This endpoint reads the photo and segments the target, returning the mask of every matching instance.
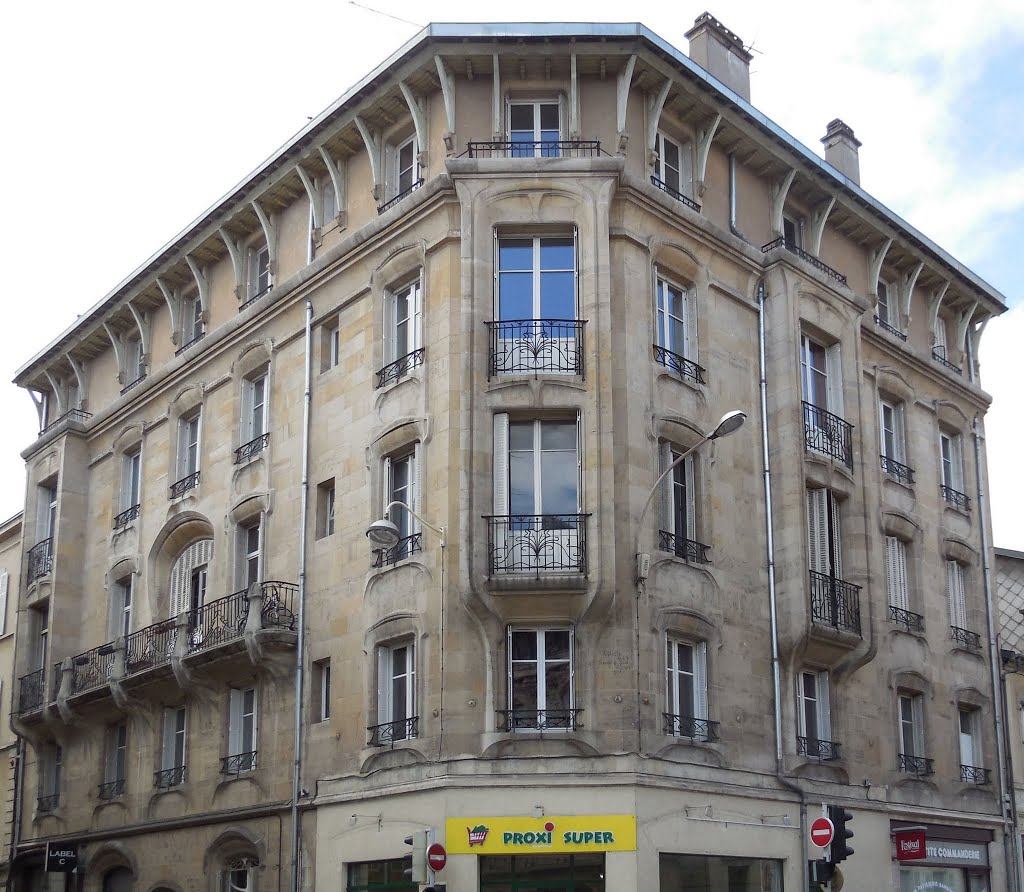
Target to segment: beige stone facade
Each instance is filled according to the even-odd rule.
[[[855,136],[841,121],[829,124],[824,162],[753,109],[742,42],[706,15],[689,34],[693,60],[638,25],[429,26],[21,369],[16,380],[39,400],[42,433],[24,452],[28,472],[13,725],[28,744],[18,861],[23,889],[41,888],[45,843],[77,844],[86,889],[284,889],[290,884],[294,684],[302,656],[301,888],[363,890],[392,879],[408,833],[427,828],[454,853],[436,879],[457,890],[601,889],[801,890],[813,848],[807,827],[826,802],[852,811],[856,853],[842,865],[849,889],[907,889],[915,874],[893,860],[892,829],[919,823],[962,855],[934,855],[932,868],[974,888],[1009,888],[1013,848],[1000,804],[1001,771],[984,578],[984,394],[975,357],[984,322],[1004,309],[1003,297],[860,188]],[[636,821],[636,843],[517,847],[512,831],[464,852],[463,829],[520,818],[558,834],[555,815]],[[391,502],[400,541],[376,551],[365,530]],[[700,445],[729,409],[748,415],[738,432]],[[669,475],[642,512],[662,469]]]
[[[19,601],[20,566],[23,552],[21,515],[19,514],[0,524],[0,694],[0,799],[0,882],[7,882],[12,851],[17,793],[17,765],[19,757],[18,741],[10,722],[11,697],[10,688],[14,677],[15,631]]]

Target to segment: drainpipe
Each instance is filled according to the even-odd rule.
[[[291,808],[291,892],[299,892],[300,874],[300,836],[298,802],[301,788],[300,781],[302,762],[302,697],[304,686],[304,651],[305,645],[304,608],[307,549],[306,545],[308,496],[308,476],[311,405],[311,355],[313,308],[312,301],[306,300],[304,408],[302,442],[301,497],[300,506],[298,591],[296,668],[294,698],[294,755]]]
[[[1006,755],[1003,723],[1002,700],[1002,678],[999,666],[998,645],[993,616],[993,600],[987,524],[988,513],[986,492],[983,483],[981,437],[978,416],[972,419],[972,430],[974,442],[977,500],[981,534],[982,566],[989,651],[990,670],[993,684],[994,715],[1001,811],[1004,827],[1004,855],[1008,874],[1014,877],[1013,889],[1021,890],[1021,847],[1014,823],[1008,811],[1013,809],[1008,791],[1006,773]]]
[[[766,535],[766,551],[770,608],[771,651],[773,691],[776,777],[780,785],[797,793],[800,798],[800,831],[802,883],[800,889],[807,889],[809,881],[808,860],[807,806],[805,792],[800,786],[785,776],[783,769],[783,738],[781,701],[781,682],[775,568],[775,552],[773,530],[773,511],[768,426],[766,360],[765,355],[765,287],[763,278],[758,281],[757,297],[758,303],[758,336],[762,448]],[[730,192],[734,196],[734,158],[730,155]]]

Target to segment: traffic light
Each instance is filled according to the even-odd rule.
[[[854,837],[854,832],[847,826],[853,819],[852,813],[843,807],[829,805],[828,810],[828,817],[832,821],[834,829],[834,835],[827,861],[834,866],[854,854],[854,850],[848,846],[847,840]]]
[[[831,881],[834,877],[836,869],[834,865],[824,860],[809,861],[809,880],[813,883],[826,883]]]
[[[429,830],[419,830],[404,839],[405,844],[412,847],[412,851],[405,856],[405,861],[410,865],[405,868],[403,872],[410,882],[419,884],[428,882],[428,874],[427,853]]]

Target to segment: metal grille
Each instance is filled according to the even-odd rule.
[[[421,347],[387,365],[376,373],[376,388],[378,389],[395,382],[406,376],[411,369],[422,366],[426,349]]]
[[[546,710],[531,710],[521,709],[497,710],[499,721],[499,730],[507,732],[522,730],[549,731],[554,730],[562,731],[575,730],[583,726],[578,722],[578,717],[583,709],[572,709]]]
[[[970,784],[983,785],[990,783],[990,770],[985,768],[965,765],[961,764],[960,769],[961,782]]]
[[[239,464],[247,461],[264,450],[269,443],[270,433],[268,432],[259,436],[244,444],[235,450],[235,464]]]
[[[908,337],[907,334],[900,331],[889,323],[882,320],[879,316],[875,315],[874,320],[877,325],[896,337],[905,342],[906,342]]]
[[[369,746],[394,746],[395,742],[408,739],[417,738],[419,717],[415,716],[408,718],[367,727],[370,734]]]
[[[72,409],[59,416],[40,430],[40,436],[54,430],[66,422],[76,422],[84,425],[92,416],[91,413],[85,412],[79,409]]]
[[[170,499],[174,499],[195,488],[198,484],[200,480],[200,472],[197,471],[173,483],[170,488]]]
[[[962,368],[952,363],[946,358],[944,348],[938,347],[932,349],[932,358],[941,365],[959,375],[962,376],[963,372]]]
[[[124,778],[108,782],[99,785],[98,790],[98,798],[107,801],[117,798],[123,795],[125,791],[125,780]]]
[[[167,789],[179,785],[184,782],[186,765],[182,765],[162,770],[154,773],[154,786],[158,789]]]
[[[532,158],[597,157],[604,153],[599,140],[540,140],[536,141],[472,141],[468,143],[466,155],[471,158]]]
[[[970,498],[963,493],[943,484],[940,484],[940,490],[945,502],[965,512],[970,511]]]
[[[135,387],[142,382],[146,377],[145,373],[138,377],[132,381],[128,383],[120,390],[120,394],[123,395]]]
[[[421,177],[407,189],[396,195],[391,199],[378,207],[378,214],[382,214],[389,210],[414,191],[423,185],[424,181]]]
[[[899,756],[899,772],[914,774],[919,777],[929,776],[934,774],[934,760],[929,758],[907,755],[901,753]]]
[[[811,602],[812,618],[815,623],[831,626],[838,629],[861,635],[861,624],[859,604],[859,595],[860,587],[837,578],[811,570],[810,575]]]
[[[409,536],[401,538],[393,547],[386,549],[376,549],[372,552],[373,556],[371,567],[376,569],[392,565],[422,551],[422,533],[415,533]]]
[[[840,759],[840,744],[837,742],[797,736],[797,754],[820,760],[821,761],[835,761]]]
[[[897,607],[893,605],[889,605],[889,615],[890,621],[897,625],[905,627],[908,632],[924,632],[924,619],[922,615]]]
[[[762,253],[768,253],[777,248],[782,247],[804,260],[829,277],[843,285],[847,285],[847,277],[829,266],[818,258],[812,255],[780,236],[780,237],[762,246]]]
[[[130,634],[126,639],[126,674],[133,674],[169,662],[175,647],[176,635],[175,620],[170,619],[149,626]]]
[[[50,812],[56,809],[60,802],[60,793],[37,796],[37,810],[40,812]]]
[[[48,538],[34,545],[29,551],[27,557],[27,579],[29,583],[50,573],[52,569],[53,557],[53,538]]]
[[[691,740],[705,742],[716,742],[720,740],[719,732],[720,722],[667,713],[663,713],[663,729],[664,733],[672,736],[689,738]]]
[[[245,772],[255,770],[256,764],[257,751],[251,751],[242,753],[235,754],[222,758],[221,773],[228,776],[237,776]]]
[[[40,669],[19,678],[19,713],[24,714],[39,708],[42,706],[44,695],[44,685],[45,669]]]
[[[659,546],[661,550],[671,552],[677,557],[693,563],[710,563],[710,546],[661,530],[659,534]]]
[[[113,529],[117,530],[128,525],[132,521],[138,518],[140,514],[140,505],[136,504],[115,516],[113,523]]]
[[[106,685],[113,668],[114,658],[114,650],[113,645],[108,643],[78,655],[72,658],[73,671],[72,676],[72,693],[76,694]]]
[[[205,336],[205,331],[200,331],[189,341],[184,344],[175,351],[175,356],[179,356],[203,339]]]
[[[538,576],[545,571],[570,571],[586,574],[586,520],[589,515],[581,514],[562,515],[529,515],[485,516],[488,526],[489,574],[534,572]]]
[[[956,626],[950,626],[951,635],[951,639],[959,644],[966,649],[975,652],[980,652],[981,648],[981,638],[979,634]]]
[[[884,455],[880,455],[881,468],[887,474],[902,483],[911,484],[914,482],[913,469]]]
[[[852,452],[852,425],[841,418],[819,407],[802,401],[805,432],[805,445],[807,449],[826,454],[841,461],[849,468],[853,469]]]
[[[205,603],[193,616],[190,623],[189,644],[189,652],[195,652],[219,645],[239,637],[243,634],[248,614],[249,601],[245,590]]]
[[[565,373],[584,375],[584,359],[582,337],[585,320],[552,319],[490,321],[485,323],[489,329],[490,349],[489,377],[502,374],[532,374],[536,377],[541,372]]]
[[[250,297],[245,301],[239,305],[239,313],[259,300],[267,294],[274,288],[272,283],[265,288]]]
[[[298,589],[297,584],[273,580],[262,582],[261,625],[263,629],[270,627],[294,631],[296,622],[295,605]]]
[[[671,187],[666,183],[655,176],[651,175],[650,180],[653,185],[689,207],[699,213],[702,207],[691,198]]]
[[[706,370],[694,362],[670,350],[655,344],[653,350],[655,361],[674,372],[682,378],[687,379],[695,383],[706,385]]]

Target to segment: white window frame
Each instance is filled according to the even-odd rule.
[[[384,306],[384,340],[383,353],[385,366],[413,353],[422,346],[423,284],[422,269],[415,279],[398,287],[388,289],[385,295]],[[401,344],[400,331],[404,325],[406,332],[403,345]],[[404,309],[403,315],[398,315]]]
[[[235,756],[258,751],[258,690],[255,685],[242,688],[230,688],[229,698],[228,756]],[[253,770],[256,766],[256,760],[253,756],[250,768],[244,770]]]
[[[163,720],[161,750],[161,770],[184,769],[186,764],[187,746],[187,730],[188,726],[187,709],[184,705],[176,707],[166,707],[163,711]]]
[[[334,477],[317,485],[317,516],[316,520],[317,532],[317,539],[323,539],[335,533],[336,481]]]
[[[391,155],[388,159],[391,187],[388,191],[388,198],[393,198],[399,195],[412,190],[420,180],[422,172],[420,166],[420,150],[415,133],[389,147]],[[402,155],[404,150],[409,150],[411,157],[409,164],[403,165]],[[403,177],[407,174],[407,184],[403,186]]]
[[[692,287],[688,288],[669,278],[656,269],[656,342],[658,346],[677,354],[694,363],[698,362],[698,336],[697,303],[695,291]],[[678,343],[674,331],[675,323],[681,323],[683,331],[682,343]]]
[[[327,328],[327,369],[334,368],[340,363],[340,324],[336,323]]]
[[[948,324],[946,318],[937,314],[935,318],[935,326],[933,330],[933,352],[944,359],[948,360]]]
[[[783,237],[787,246],[792,246],[802,250],[802,242],[804,221],[800,218],[795,217],[788,214],[783,214]]]
[[[980,710],[959,705],[957,712],[959,751],[960,765],[968,767],[980,768],[983,761],[980,740],[980,731],[978,718],[980,714]],[[965,730],[965,719],[968,726]]]
[[[234,858],[230,863],[223,868],[220,874],[220,882],[218,892],[255,892],[256,886],[256,869],[259,865],[258,859],[251,857]]]
[[[940,430],[939,437],[940,471],[940,482],[948,488],[963,495],[964,485],[962,442],[960,434]]]
[[[672,473],[667,475],[661,485],[661,530],[675,536],[697,542],[697,507],[696,500],[694,456],[691,455],[673,469]],[[672,443],[663,440],[659,445],[659,473],[663,473],[686,451]],[[680,516],[684,522],[681,526]]]
[[[494,232],[494,317],[499,321],[518,321],[505,319],[501,309],[501,287],[503,275],[531,276],[531,301],[532,315],[528,318],[535,321],[548,318],[542,305],[542,279],[544,273],[573,273],[573,320],[578,320],[580,313],[579,273],[579,249],[578,232],[574,227],[571,232],[538,234],[513,232]],[[531,241],[531,266],[529,270],[509,269],[501,267],[501,252],[502,242]],[[567,241],[571,239],[573,246],[573,264],[571,269],[564,267],[542,267],[542,248],[545,241]]]
[[[34,653],[36,660],[36,670],[45,669],[48,661],[49,631],[49,610],[47,606],[33,608],[32,614],[35,627],[33,631],[36,633],[34,637],[35,644]]]
[[[418,704],[416,679],[417,673],[417,649],[413,640],[405,639],[396,642],[379,645],[377,649],[377,725],[397,723],[392,732],[392,740],[413,739],[417,736],[414,719],[418,717]],[[400,652],[404,653],[405,671],[396,670],[395,657]],[[394,693],[401,688],[403,693],[404,710],[399,710]]]
[[[125,343],[125,379],[124,383],[126,387],[143,379],[146,371],[145,367],[141,337],[135,336],[127,339]]]
[[[243,379],[241,391],[241,445],[247,444],[266,434],[269,428],[269,376],[267,370],[263,369]]]
[[[677,737],[691,737],[687,730],[694,730],[693,740],[707,741],[710,736],[706,729],[695,725],[691,728],[684,720],[689,719],[708,722],[707,642],[703,641],[694,641],[668,634],[666,638],[666,711],[670,717],[670,735]],[[682,666],[680,650],[689,648],[692,668],[689,672]],[[683,709],[687,693],[692,703],[692,715],[687,715]]]
[[[140,504],[141,488],[141,444],[122,454],[122,480],[120,496],[120,503],[121,511],[125,511]]]
[[[329,720],[331,716],[331,663],[330,658],[314,662],[314,682],[316,686],[317,722],[324,722]]]
[[[205,329],[202,317],[203,312],[201,300],[199,294],[192,294],[182,299],[182,346],[193,343],[205,334]]]
[[[885,536],[886,567],[886,581],[888,600],[889,605],[905,611],[909,611],[909,587],[908,583],[906,543],[895,536]]]
[[[655,150],[656,154],[655,169],[655,176],[670,189],[691,198],[693,194],[692,159],[692,153],[691,144],[687,141],[680,142],[659,130],[656,136]],[[667,149],[675,148],[678,163],[678,167],[673,167],[669,162]],[[675,185],[672,184],[672,173],[675,173]]]
[[[555,96],[530,98],[524,97],[508,97],[505,108],[508,139],[512,146],[508,155],[515,158],[528,157],[561,157],[561,151],[558,147],[545,149],[542,145],[536,145],[531,148],[531,154],[527,155],[516,151],[513,133],[527,133],[531,131],[512,129],[512,107],[532,107],[533,122],[532,139],[523,141],[528,143],[559,142],[564,141],[565,125],[565,115],[561,95]],[[554,141],[543,135],[550,132],[542,127],[541,107],[556,106],[558,118],[558,131]]]
[[[266,240],[262,238],[250,244],[246,251],[246,285],[245,292],[247,300],[252,300],[268,292],[273,287],[273,280],[271,272],[271,258],[269,246]]]
[[[208,577],[208,568],[212,561],[213,551],[213,539],[200,539],[190,545],[181,552],[172,566],[169,585],[169,618],[173,618],[187,610],[195,610],[194,595],[198,595],[200,602],[197,606],[202,607],[202,600],[205,596],[206,584]],[[200,580],[200,587],[198,591],[193,586],[193,579]]]
[[[914,692],[901,692],[898,697],[898,706],[900,733],[900,755],[916,758],[925,758],[924,716],[923,712],[924,706],[922,694]]]
[[[383,506],[399,501],[412,508],[413,512],[420,514],[420,500],[422,488],[422,468],[420,444],[417,442],[410,448],[385,457],[383,465]],[[389,518],[396,526],[402,539],[415,535],[420,532],[420,522],[405,507],[393,506],[388,514]],[[398,485],[398,470],[403,464],[406,468],[404,484]]]
[[[880,449],[883,456],[904,465],[907,465],[905,443],[904,407],[903,403],[882,398],[879,405],[880,439]]]
[[[181,480],[200,471],[202,427],[202,414],[201,407],[195,409],[179,418],[178,429],[177,479]]]
[[[564,626],[526,627],[508,626],[506,643],[507,663],[508,708],[511,712],[517,708],[530,713],[535,709],[538,715],[537,725],[544,731],[574,731],[575,689],[575,633],[574,626]],[[548,709],[547,696],[547,676],[549,663],[561,665],[568,662],[568,705],[551,710],[556,712],[568,710],[568,720],[563,727],[548,727],[546,717]],[[516,663],[529,663],[535,666],[535,707],[515,707],[514,668]],[[547,659],[547,643],[546,636],[550,633],[568,633],[568,661]],[[536,659],[531,661],[513,659],[514,650],[513,641],[514,635],[536,635]],[[537,731],[538,727],[520,727],[518,720],[513,730],[528,732]]]
[[[104,762],[104,783],[111,783],[126,780],[127,760],[127,722],[122,721],[107,727],[106,750]]]
[[[830,698],[830,672],[824,671],[805,669],[799,673],[797,681],[797,701],[798,735],[808,740],[808,750],[811,743],[832,742],[832,735]],[[807,691],[810,687],[813,696]],[[808,712],[814,713],[808,717]]]
[[[897,297],[896,288],[889,282],[879,278],[876,285],[876,294],[877,298],[876,307],[876,315],[880,321],[899,330],[898,307],[896,313],[896,323],[893,322],[893,314],[889,299]]]
[[[108,636],[112,641],[129,635],[132,629],[132,618],[134,594],[134,573],[113,582],[110,589],[108,625]]]
[[[802,332],[800,352],[802,398],[804,402],[842,418],[843,414],[843,387],[840,343],[836,343],[826,346],[813,337]],[[824,406],[821,403],[822,396],[815,384],[820,376],[824,381]]]
[[[56,530],[56,523],[58,499],[56,482],[39,485],[37,492],[37,543],[54,538]]]
[[[840,505],[832,490],[822,488],[806,490],[809,569],[827,576],[842,580],[842,530]]]
[[[238,524],[236,536],[236,583],[240,590],[247,591],[252,584],[262,582],[264,575],[264,515],[262,513]],[[252,540],[255,533],[255,544]]]
[[[965,580],[964,567],[956,560],[946,560],[947,593],[950,621],[950,626],[963,630],[968,630],[965,590]]]

